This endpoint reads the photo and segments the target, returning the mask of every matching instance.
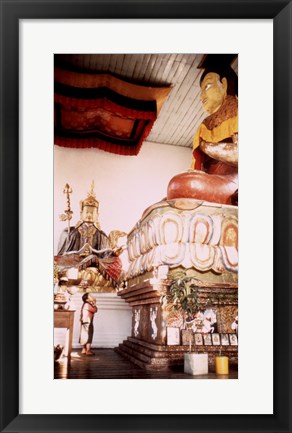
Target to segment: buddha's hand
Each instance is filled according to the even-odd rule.
[[[234,139],[232,136],[233,142],[227,142],[213,143],[207,142],[202,140],[200,144],[200,149],[206,154],[212,158],[217,160],[234,166],[238,166],[238,136],[239,135],[235,134]]]

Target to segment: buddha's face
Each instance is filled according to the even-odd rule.
[[[222,78],[222,81],[220,81],[220,77],[217,73],[209,72],[204,78],[201,84],[201,99],[203,106],[204,110],[211,114],[215,112],[220,108],[224,101],[226,97],[227,93],[227,82],[226,78]]]
[[[84,206],[84,207],[81,213],[81,220],[84,222],[97,222],[98,220],[98,211],[96,207],[92,206]]]

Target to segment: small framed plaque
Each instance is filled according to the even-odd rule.
[[[181,333],[181,344],[184,345],[189,345],[191,341],[192,346],[194,343],[194,334],[192,330],[182,330]]]
[[[198,333],[195,333],[194,335],[195,341],[195,345],[203,345],[203,341],[202,334]]]
[[[222,346],[226,346],[230,344],[229,342],[229,338],[227,333],[223,333],[222,335],[221,333],[221,344]]]
[[[170,345],[180,345],[180,328],[176,327],[167,327],[167,344]]]
[[[220,345],[220,337],[219,333],[215,333],[213,334],[212,335],[212,344],[215,345]]]
[[[205,334],[204,336],[203,334],[204,344],[205,345],[212,345],[212,343],[211,334]]]
[[[230,345],[237,346],[238,344],[238,339],[236,334],[229,334],[230,344]]]

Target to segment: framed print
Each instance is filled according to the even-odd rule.
[[[203,334],[203,341],[205,346],[210,345],[212,345],[212,341],[211,334]]]
[[[229,342],[229,340],[228,333],[223,333],[225,334],[221,334],[221,343],[223,346],[231,344]]]
[[[229,334],[229,337],[230,345],[236,346],[238,343],[238,339],[236,334]]]
[[[203,339],[202,334],[198,333],[196,333],[194,334],[195,340],[195,344],[199,346],[203,345]]]
[[[291,305],[287,281],[291,281],[290,208],[291,184],[291,1],[264,0],[253,4],[246,0],[225,2],[211,0],[186,2],[112,1],[71,2],[67,0],[42,2],[1,0],[1,304],[1,390],[0,431],[37,432],[142,431],[147,432],[178,431],[231,431],[291,432],[291,419],[287,403],[291,396],[291,384],[287,379],[291,374]],[[184,395],[189,386],[188,380],[169,380],[166,369],[162,368],[158,383],[153,372],[145,369],[145,380],[132,380],[140,375],[139,364],[147,362],[163,368],[161,349],[165,338],[173,342],[169,358],[173,362],[188,349],[179,343],[182,315],[172,317],[174,325],[169,327],[160,311],[155,289],[144,296],[141,309],[139,287],[133,301],[125,291],[118,305],[127,298],[134,304],[128,308],[116,308],[117,314],[106,323],[97,321],[108,309],[112,292],[95,292],[102,305],[102,312],[96,312],[94,334],[101,342],[114,323],[118,331],[124,327],[120,312],[125,311],[131,323],[127,333],[127,355],[133,358],[133,344],[139,344],[142,349],[130,376],[121,381],[114,378],[79,380],[54,380],[54,320],[54,227],[59,211],[54,201],[63,200],[60,214],[70,215],[66,195],[60,190],[58,199],[54,187],[54,178],[68,175],[54,166],[54,121],[59,127],[57,140],[73,135],[68,110],[54,114],[54,90],[58,90],[60,99],[71,98],[80,112],[88,111],[79,126],[92,128],[92,118],[102,131],[86,130],[87,138],[97,133],[104,143],[111,136],[115,143],[126,142],[138,146],[148,128],[154,131],[155,109],[145,98],[134,102],[130,93],[116,99],[116,88],[107,90],[107,107],[115,108],[114,113],[89,113],[92,100],[84,96],[86,90],[73,97],[67,93],[67,83],[59,83],[58,89],[54,89],[54,56],[91,54],[106,55],[144,54],[150,69],[155,54],[178,55],[170,71],[162,59],[156,75],[166,77],[190,69],[192,56],[197,53],[220,55],[234,53],[238,56],[240,140],[239,152],[240,194],[240,269],[239,276],[240,346],[238,379],[227,381],[197,380],[195,385],[200,397],[178,403],[172,395]],[[218,274],[225,268],[231,276],[237,264],[234,246],[229,246],[236,241],[233,216],[224,226],[226,245],[219,245],[220,234],[217,228],[220,218],[214,206],[211,211],[212,218],[206,217],[201,202],[196,209],[196,218],[186,218],[189,202],[169,199],[171,219],[164,218],[159,225],[148,223],[149,232],[167,227],[164,238],[152,237],[147,246],[160,240],[175,244],[156,254],[154,269],[146,284],[155,286],[158,280],[167,278],[165,263],[171,261],[174,269],[182,256],[183,242],[200,245],[189,247],[189,257],[203,272]],[[152,158],[138,170],[126,168],[121,162],[122,155],[115,155],[106,174],[109,183],[115,179],[114,185],[104,194],[106,181],[94,185],[104,196],[100,204],[101,229],[107,224],[109,214],[119,219],[123,202],[132,201],[133,206],[126,206],[136,231],[146,206],[135,210],[135,204],[142,193],[157,193],[157,203],[166,197],[167,183],[163,195],[153,174],[160,171],[162,180],[170,156]],[[212,329],[220,333],[222,347],[232,329],[220,327],[222,316],[230,326],[237,314],[237,299],[231,277],[215,302],[229,303],[227,309],[205,309],[207,293],[198,278],[199,272],[189,284],[205,301],[198,309],[194,295],[196,338]],[[259,343],[252,340],[253,317],[264,299],[269,313],[265,331]],[[191,116],[193,98],[185,98],[190,110],[179,124],[169,127],[167,147],[179,129],[195,134]],[[78,162],[72,162],[71,173],[82,171],[86,179],[106,170],[107,163],[100,164],[97,170],[88,169],[80,151]],[[83,274],[58,275],[71,281],[80,279],[87,292],[91,275],[86,265],[93,257],[87,255]],[[69,184],[75,193],[74,224],[78,224],[79,200],[85,200],[90,184],[77,196],[76,187]],[[77,365],[87,355],[75,352],[82,349],[73,334],[71,361]],[[249,352],[259,356],[266,355],[262,371],[255,371]],[[139,284],[138,270],[147,270],[149,262],[139,259],[132,267],[133,274]],[[186,155],[186,163],[194,149],[185,147],[183,133],[176,143]],[[56,285],[55,304],[67,305],[59,287],[64,283]],[[135,174],[131,189],[119,189],[130,172]],[[182,102],[182,97],[166,112],[160,111],[166,121]],[[97,355],[86,358],[89,371],[98,364]],[[149,185],[138,190],[139,180],[147,171]],[[204,334],[205,351],[212,350],[211,334]],[[207,396],[214,395],[214,383],[223,398],[212,402]],[[142,243],[133,241],[131,253],[134,258]],[[108,116],[115,116],[115,130],[109,130]],[[70,336],[70,317],[61,331]],[[220,255],[212,255],[212,242],[217,242]],[[230,398],[230,390],[238,397],[226,405],[225,397]],[[57,313],[70,315],[71,309],[57,308]],[[218,287],[211,278],[209,282],[217,297]],[[120,203],[115,205],[112,194],[118,191]],[[181,222],[190,224],[188,232],[180,229]],[[187,78],[180,83],[181,91],[190,83]],[[177,155],[173,148],[165,147],[175,160]],[[133,73],[140,66],[134,62],[129,65]],[[148,212],[155,211],[151,195]],[[70,368],[68,364],[61,375],[65,379]],[[162,80],[149,87],[161,87],[161,83],[171,85]],[[89,395],[85,402],[80,400],[80,395]],[[55,150],[62,162],[62,150]],[[79,314],[73,323],[79,328]],[[140,313],[132,317],[132,307]],[[218,273],[209,270],[214,264]],[[71,354],[68,344],[64,353]],[[225,350],[238,350],[235,345]],[[126,357],[119,367],[127,364]],[[254,394],[249,395],[253,383]]]
[[[170,345],[179,345],[180,343],[180,328],[174,327],[167,327],[167,344]]]
[[[182,339],[182,345],[187,345],[194,344],[194,333],[190,330],[183,330],[181,331]]]
[[[215,345],[220,345],[220,335],[217,333],[213,333],[212,336],[212,344]]]

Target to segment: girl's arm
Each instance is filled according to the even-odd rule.
[[[96,305],[94,304],[88,303],[88,311],[90,311],[92,313],[96,313],[97,311],[98,310]]]

